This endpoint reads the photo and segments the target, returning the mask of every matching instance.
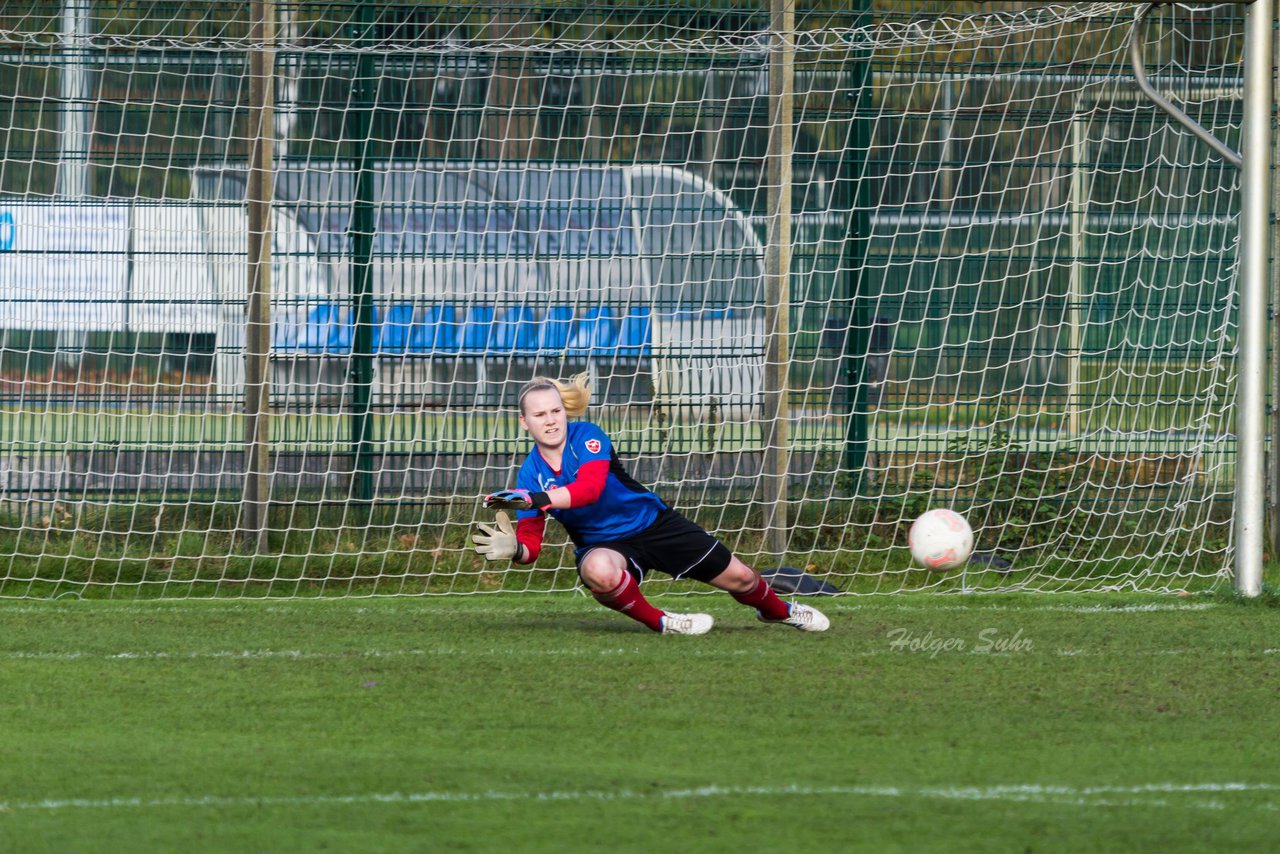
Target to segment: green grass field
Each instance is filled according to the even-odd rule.
[[[74,601],[0,604],[4,734],[0,781],[0,851],[848,851],[1265,850],[1280,833],[1280,613],[1274,596],[1247,604],[1214,593],[1188,598],[1112,594],[1097,596],[910,596],[820,601],[834,625],[824,636],[761,625],[727,597],[659,596],[670,610],[708,609],[719,623],[707,637],[659,637],[579,596],[497,596],[292,602]]]

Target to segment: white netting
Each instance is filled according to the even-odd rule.
[[[83,7],[93,24],[86,38],[91,47],[108,49],[245,51],[263,47],[321,52],[360,53],[559,52],[730,55],[777,49],[785,42],[768,29],[766,10],[689,9],[683,17],[668,10],[641,11],[620,9],[607,16],[594,9],[488,10],[482,16],[400,4],[330,3],[276,3],[284,24],[269,40],[251,30],[247,5],[193,4],[184,9],[169,9],[163,21],[143,4],[116,4],[108,10],[97,10],[89,0],[70,0],[61,7],[52,6],[20,16],[0,32],[0,43],[37,47],[59,47],[75,42],[57,23],[61,9]],[[1118,14],[1133,14],[1132,4],[1106,2],[1032,5],[1013,2],[1005,9],[955,15],[953,3],[918,2],[905,13],[801,11],[797,28],[785,41],[798,51],[865,49],[888,51],[905,47],[936,47],[1001,38],[1096,19],[1111,23]]]
[[[509,485],[528,445],[513,415],[513,393],[528,376],[591,371],[600,403],[594,410],[632,473],[756,565],[803,565],[851,592],[928,588],[1173,589],[1215,576],[1229,554],[1238,174],[1141,97],[1127,63],[1133,4],[983,5],[971,16],[950,2],[843,13],[800,7],[793,40],[770,31],[768,14],[725,4],[662,9],[277,2],[274,40],[254,35],[247,4],[0,4],[0,519],[0,595],[49,595],[74,590],[181,595],[299,596],[570,588],[577,579],[560,529],[536,569],[484,566],[465,541],[483,493]],[[795,44],[788,553],[768,554],[762,516],[765,272],[770,55]],[[270,534],[252,555],[244,526],[248,156],[255,135],[248,74],[251,51],[270,47],[275,71],[271,349]],[[1151,17],[1147,51],[1150,81],[1231,145],[1241,125],[1242,10],[1227,6],[1164,9]],[[937,577],[909,568],[905,529],[918,512],[943,503],[965,513],[977,530],[979,558],[963,572]]]

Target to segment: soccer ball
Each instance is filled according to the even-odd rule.
[[[927,569],[935,571],[947,571],[964,565],[972,554],[974,543],[973,530],[962,515],[947,509],[933,509],[924,513],[913,522],[908,535],[909,549],[916,562]]]

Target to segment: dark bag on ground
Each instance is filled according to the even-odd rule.
[[[781,594],[806,595],[835,595],[841,592],[837,587],[823,580],[813,577],[802,570],[794,567],[783,566],[775,569],[762,571],[761,575],[766,579],[774,591]]]

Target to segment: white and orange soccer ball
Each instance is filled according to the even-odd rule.
[[[961,567],[969,560],[974,548],[974,535],[971,527],[964,517],[950,509],[933,509],[924,513],[913,522],[908,534],[908,543],[911,554],[916,562],[927,569],[934,571],[945,571]]]

